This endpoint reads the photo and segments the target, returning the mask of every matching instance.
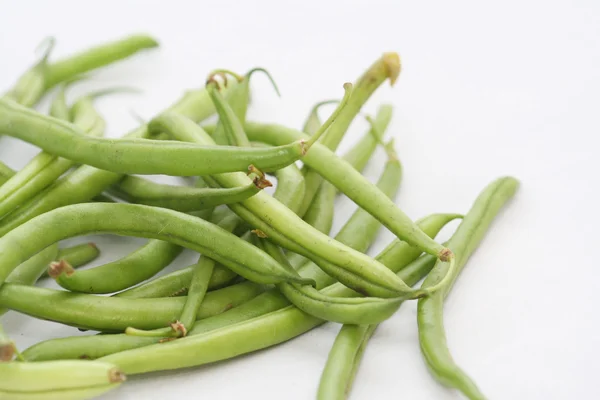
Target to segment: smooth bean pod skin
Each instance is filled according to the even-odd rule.
[[[419,295],[381,264],[367,256],[333,240],[306,223],[286,207],[267,194],[261,192],[243,202],[229,205],[232,210],[247,222],[267,234],[269,238],[281,246],[312,259],[329,274],[347,285],[367,294],[379,297],[397,297],[406,293],[413,293],[415,297]],[[214,143],[210,137],[198,126],[187,119],[175,114],[164,114],[161,117],[163,130],[180,139],[206,144]],[[212,187],[233,187],[244,186],[249,183],[249,178],[243,174],[221,174],[203,178]],[[378,194],[384,196],[375,186],[369,183],[369,187],[374,188]],[[398,212],[393,202],[386,198]],[[361,174],[350,168],[363,179]],[[412,221],[405,217],[413,226]],[[416,224],[415,229],[420,232]]]
[[[130,204],[89,203],[63,207],[41,215],[8,233],[0,239],[0,283],[19,264],[51,244],[70,237],[95,232],[103,232],[164,240],[197,251],[214,259],[248,279],[267,284],[289,279],[305,283],[311,283],[285,269],[270,257],[236,236],[206,221],[189,215],[166,209]],[[38,235],[38,241],[29,240],[34,233]]]
[[[119,370],[113,364],[97,361],[86,361],[66,360],[62,361],[50,361],[31,363],[0,363],[0,374],[4,379],[0,383],[0,390],[10,392],[39,392],[49,390],[74,389],[122,382],[126,379]]]
[[[126,58],[142,50],[158,47],[157,41],[148,35],[132,35],[125,38],[94,47],[54,63],[48,63],[48,51],[40,61],[20,77],[15,85],[5,96],[25,106],[30,107],[36,104],[47,91],[59,83],[67,81],[87,72]]]
[[[325,134],[320,143],[334,152],[337,148],[348,128],[362,107],[378,87],[389,78],[391,86],[395,83],[400,73],[400,59],[397,53],[384,53],[382,57],[375,61],[359,78],[354,86],[353,94],[347,106],[342,112],[338,118],[337,123],[332,125]],[[309,165],[305,164],[303,171],[305,175],[306,185],[305,197],[299,215],[303,216],[312,201],[317,190],[323,181],[323,177]]]
[[[338,157],[324,146],[316,142],[303,158],[303,162],[321,175],[362,208],[368,211],[399,238],[421,249],[446,261],[451,255],[447,248],[437,243],[418,228],[388,197],[381,194],[379,190],[346,162]],[[281,126],[250,123],[246,123],[246,132],[251,140],[261,141],[271,144],[285,143],[307,136],[295,130]]]
[[[159,277],[150,281],[116,294],[115,297],[134,298],[152,298],[167,297],[183,295],[187,293],[193,272],[193,265]],[[217,289],[225,286],[238,276],[236,273],[218,264],[214,270],[209,283],[209,290]]]
[[[0,189],[0,216],[3,216],[15,209],[50,185],[64,173],[70,169],[75,163],[70,160],[61,158],[46,152],[41,152],[35,157],[21,170],[4,185]],[[100,137],[104,135],[106,125],[104,119],[95,109],[93,105],[93,96],[85,96],[75,102],[66,121],[70,121],[81,130],[83,134],[94,137]],[[65,96],[58,95],[58,99],[61,103]]]
[[[82,271],[76,271],[68,264],[60,263],[50,267],[50,274],[61,287],[73,292],[95,294],[104,294],[117,292],[128,288],[152,277],[171,263],[183,251],[182,247],[172,243],[159,240],[150,240],[148,243],[119,260]]]
[[[15,171],[2,162],[0,160],[0,186],[2,185],[15,174]]]
[[[205,175],[247,170],[249,165],[253,165],[260,169],[278,169],[288,165],[302,157],[308,149],[303,140],[273,148],[242,148],[222,146],[201,146],[191,143],[130,138],[114,139],[85,136],[82,131],[72,124],[34,111],[9,100],[0,99],[0,133],[7,134],[33,144],[52,154],[108,171],[125,174],[163,174],[177,176]],[[160,117],[151,123],[160,131]]]
[[[277,186],[273,196],[277,200],[288,207],[292,212],[297,213],[303,199],[305,190],[305,183],[304,178],[299,168],[294,163],[284,168],[280,169],[275,172],[275,176],[277,177]]]
[[[9,283],[0,286],[0,306],[39,318],[54,321],[79,328],[109,332],[123,332],[127,327],[135,326],[141,329],[154,329],[164,327],[177,320],[186,301],[186,297],[180,297],[149,299],[132,299],[98,296],[39,288]],[[207,293],[199,311],[197,318],[201,319],[224,312],[256,296],[263,291],[263,287],[249,281]]]
[[[197,366],[235,357],[272,346],[284,342],[302,334],[324,323],[324,321],[305,313],[293,306],[289,306],[282,309],[255,318],[198,335],[193,335],[170,342],[151,345],[114,354],[99,359],[113,363],[121,368],[128,374],[136,374],[161,370],[169,370]],[[414,263],[398,271],[399,278],[411,285],[415,284],[430,271],[430,266]],[[331,290],[327,289],[327,294],[331,296],[354,296],[358,294],[342,285],[334,285]]]
[[[85,400],[95,398],[113,389],[117,388],[121,384],[108,384],[106,385],[98,385],[85,388],[56,390],[47,390],[40,392],[12,392],[0,391],[0,400],[53,400],[57,399],[64,400]]]
[[[472,380],[455,363],[448,349],[443,323],[443,308],[444,300],[467,261],[478,246],[493,220],[505,203],[513,197],[519,184],[516,179],[509,177],[503,177],[493,182],[483,190],[447,245],[456,253],[456,268],[451,277],[450,285],[426,298],[419,300],[417,311],[420,347],[427,366],[434,377],[443,385],[460,390],[468,399],[486,399]],[[423,283],[423,288],[437,283],[447,272],[448,267],[445,263],[438,261],[432,272]]]
[[[33,285],[43,274],[47,267],[56,257],[58,253],[58,244],[53,244],[44,249],[21,264],[11,272],[11,274],[6,278],[6,282],[15,283],[26,285]],[[8,310],[4,307],[0,307],[0,316],[4,314]]]
[[[77,267],[83,266],[95,260],[100,255],[100,251],[98,247],[93,243],[83,243],[85,244],[76,245],[71,247],[59,249],[56,260],[63,260],[65,261],[74,268],[79,268]]]
[[[127,176],[117,184],[112,186],[110,193],[128,202],[171,209],[184,212],[201,210],[219,205],[238,202],[246,199],[257,193],[260,189],[254,184],[250,184],[244,187],[225,189],[199,188],[161,184],[136,176]]]
[[[121,179],[122,175],[83,165],[67,176],[57,181],[51,186],[24,204],[17,210],[0,221],[0,237],[13,229],[38,215],[59,207],[88,201],[101,193],[108,187]],[[197,122],[204,120],[214,113],[214,107],[206,90],[192,90],[187,92],[174,104],[167,109],[170,111],[177,112]],[[147,125],[143,125],[128,133],[125,137],[132,138],[140,138],[149,136]],[[229,88],[235,87],[235,83],[230,83]]]
[[[140,347],[159,342],[159,338],[135,337],[123,334],[75,337],[48,340],[35,345],[24,351],[23,356],[28,360],[76,359],[84,356],[94,359],[118,352]],[[276,289],[271,289],[228,311],[196,322],[193,328],[189,331],[187,335],[198,335],[232,325],[276,311],[290,305],[289,301]],[[420,271],[420,267],[407,267],[411,261],[415,260],[422,253],[413,247],[396,239],[378,256],[379,260],[393,271],[397,272],[404,268]],[[434,214],[419,221],[418,226],[433,237],[449,222],[457,218],[457,214]],[[311,273],[316,282],[316,286],[319,290],[336,282],[334,278],[324,274],[316,265],[307,265],[300,269],[300,273]],[[355,227],[358,233],[361,227]],[[313,273],[316,269],[320,274]]]

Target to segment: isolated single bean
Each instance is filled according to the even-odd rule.
[[[448,243],[448,247],[452,249],[456,255],[456,268],[450,272],[450,284],[426,298],[419,300],[417,311],[420,347],[427,366],[432,374],[442,385],[460,390],[468,399],[486,399],[468,375],[456,365],[448,349],[443,323],[443,308],[444,300],[468,259],[478,246],[493,220],[507,201],[513,197],[519,185],[518,181],[511,177],[505,177],[492,182],[482,191]],[[439,283],[450,271],[448,264],[438,261],[431,273],[423,283],[422,287],[426,288]]]
[[[101,193],[108,187],[121,179],[122,175],[84,165],[78,168],[67,176],[60,179],[47,189],[24,204],[17,210],[0,221],[0,237],[11,230],[36,216],[59,207],[88,201]],[[178,101],[168,108],[168,110],[179,113],[197,122],[204,120],[214,113],[214,107],[206,90],[193,90],[185,93]],[[147,125],[143,125],[128,133],[125,137],[132,138],[141,138],[149,136]],[[230,83],[229,88],[235,87],[235,83]]]
[[[48,340],[37,344],[23,352],[23,356],[28,360],[76,359],[82,357],[93,359],[118,352],[140,347],[159,342],[160,338],[136,337],[120,334],[110,335],[75,337]],[[289,301],[276,289],[271,289],[228,311],[197,321],[193,328],[189,331],[187,335],[198,335],[262,316],[290,305]],[[376,258],[393,271],[397,272],[406,268],[403,276],[407,276],[414,282],[419,281],[422,271],[429,271],[433,265],[423,266],[417,263],[409,264],[421,254],[420,250],[396,239]],[[420,227],[433,237],[449,222],[459,217],[455,214],[434,214],[417,221]],[[320,274],[313,274],[316,282],[316,287],[320,289],[335,283],[335,279],[325,274],[316,265],[312,270],[308,265],[301,268],[300,272],[310,272],[316,269]],[[355,226],[356,234],[360,234],[361,226]]]
[[[96,294],[114,293],[126,289],[152,277],[166,267],[184,250],[176,244],[159,240],[150,240],[148,243],[126,256],[113,262],[81,271],[75,271],[71,265],[65,260],[61,259],[49,267],[49,275],[53,277],[60,286],[72,292]]]
[[[144,329],[154,329],[164,327],[177,320],[186,301],[186,297],[180,297],[149,299],[133,299],[99,296],[46,289],[10,283],[6,283],[0,287],[0,306],[35,317],[81,328],[109,332],[123,332],[127,327],[134,326]],[[224,312],[256,296],[263,291],[262,286],[249,282],[245,282],[207,293],[196,318],[201,319]]]
[[[53,38],[48,49],[39,62],[23,74],[12,89],[5,95],[8,97],[27,107],[35,105],[45,93],[55,85],[69,80],[93,70],[126,58],[142,50],[158,47],[157,41],[147,35],[133,35],[128,37],[91,48],[79,53],[53,63],[47,62],[54,43]]]
[[[254,184],[250,184],[244,187],[225,189],[199,188],[161,184],[136,176],[126,176],[118,183],[112,186],[110,193],[129,202],[171,209],[184,212],[193,211],[214,207],[223,204],[228,204],[241,201],[254,195],[261,189]]]
[[[270,257],[236,236],[204,220],[171,210],[140,205],[100,203],[89,203],[63,207],[41,215],[29,222],[9,232],[0,239],[0,283],[19,264],[46,247],[61,240],[84,234],[102,232],[164,240],[197,251],[214,259],[243,276],[259,283],[276,283],[288,279],[306,283],[311,283],[286,270]],[[37,241],[30,240],[32,235],[37,235]]]

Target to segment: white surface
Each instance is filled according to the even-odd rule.
[[[592,1],[412,2],[389,1],[303,2],[285,5],[275,1],[232,2],[84,1],[3,1],[0,19],[0,90],[5,90],[34,59],[33,50],[45,35],[57,36],[56,57],[132,32],[147,31],[161,40],[162,48],[103,70],[90,82],[71,90],[73,96],[91,89],[126,83],[146,90],[143,96],[118,95],[97,102],[109,123],[109,136],[117,137],[136,125],[130,109],[147,118],[177,98],[187,88],[201,86],[208,71],[219,66],[241,71],[257,65],[270,68],[284,96],[278,100],[264,78],[257,78],[250,119],[277,121],[299,128],[313,102],[342,95],[342,82],[354,80],[382,51],[399,51],[403,61],[402,75],[393,90],[384,84],[364,109],[372,114],[381,102],[392,102],[396,112],[389,132],[393,134],[406,172],[397,202],[413,219],[437,211],[466,212],[481,189],[496,177],[510,173],[523,181],[519,193],[494,224],[478,252],[472,258],[448,300],[445,312],[449,346],[456,360],[491,399],[600,398],[596,374],[600,350],[598,306],[600,299],[597,251],[599,215],[598,158],[600,70],[599,43],[600,3]],[[314,397],[322,368],[339,326],[330,323],[283,345],[226,362],[200,368],[131,378],[123,387],[106,395],[106,399],[222,398],[305,399]],[[380,327],[369,344],[350,398],[454,399],[461,396],[438,385],[429,375],[419,354],[414,304],[405,304],[397,315]],[[12,314],[1,320],[22,348],[46,338],[78,334],[74,329]],[[37,150],[14,140],[1,139],[0,159],[20,168]],[[97,240],[105,255],[98,263],[117,258],[143,242],[103,236]],[[337,209],[337,229],[355,207],[347,200]],[[361,120],[354,124],[342,148],[347,148],[367,125]],[[393,236],[384,231],[370,254],[376,254]],[[374,180],[382,167],[380,159],[369,166],[368,176]],[[179,265],[195,260],[190,252]]]

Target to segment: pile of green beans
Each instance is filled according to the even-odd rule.
[[[380,323],[392,317],[404,301],[418,300],[417,324],[424,363],[441,385],[457,389],[470,399],[485,399],[480,389],[454,361],[447,346],[443,324],[443,301],[500,210],[514,196],[519,184],[513,177],[498,178],[483,190],[468,213],[434,213],[415,222],[396,206],[394,198],[400,187],[403,169],[392,139],[385,139],[394,109],[384,104],[370,121],[370,128],[343,157],[335,151],[365,104],[386,80],[393,85],[400,75],[400,59],[396,53],[384,53],[353,83],[345,83],[339,100],[320,101],[312,108],[301,131],[281,125],[247,121],[251,78],[257,72],[265,73],[279,95],[276,83],[264,68],[254,68],[242,75],[224,68],[210,71],[204,88],[187,91],[181,99],[120,139],[103,138],[106,122],[93,104],[98,95],[119,92],[118,88],[89,93],[69,104],[65,89],[88,72],[158,45],[150,36],[136,35],[88,49],[64,60],[49,62],[54,39],[50,39],[46,53],[0,97],[0,133],[26,141],[43,150],[18,172],[0,161],[0,315],[10,311],[100,334],[45,340],[21,351],[10,337],[17,334],[16,327],[0,325],[0,399],[89,399],[120,386],[129,374],[181,369],[216,362],[277,345],[327,322],[342,324],[323,371],[316,398],[323,400],[347,398],[368,344]],[[77,269],[95,261],[101,251],[91,242],[65,248],[62,240],[98,233],[150,239],[144,245],[122,258],[106,264]],[[329,234],[335,217],[337,196],[346,196],[359,206],[336,235]],[[199,254],[196,264],[156,277],[159,272],[172,263],[185,248]],[[377,183],[370,182],[361,172],[379,151],[388,157]],[[374,258],[366,254],[383,226],[397,237]],[[195,185],[163,185],[142,174],[195,177]],[[48,116],[32,108],[55,86],[56,90]],[[448,241],[442,244],[435,239],[439,232],[457,218],[463,220]],[[45,289],[34,286],[42,278],[54,279],[61,289]],[[325,105],[333,109],[326,120],[318,117]],[[217,125],[200,125],[205,119],[216,114]],[[262,189],[275,185],[273,195]],[[420,289],[413,287],[425,277]]]

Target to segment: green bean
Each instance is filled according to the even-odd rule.
[[[66,177],[59,180],[43,192],[31,199],[10,215],[0,221],[0,237],[13,229],[36,216],[62,206],[88,201],[119,180],[122,175],[84,165],[80,167]],[[186,116],[194,121],[199,122],[205,119],[214,113],[214,108],[206,90],[196,90],[186,92],[183,97],[167,109]],[[131,138],[148,136],[147,124],[141,126],[125,136]],[[230,83],[229,88],[236,87]]]
[[[182,251],[182,247],[172,243],[159,240],[150,240],[149,242],[125,257],[113,262],[82,271],[77,271],[65,260],[61,259],[57,262],[50,265],[48,273],[62,287],[73,292],[95,294],[103,294],[121,291],[152,277],[171,263]]]
[[[142,284],[119,293],[115,295],[117,297],[132,298],[150,298],[167,297],[185,295],[188,291],[194,268],[190,266],[159,277]],[[214,270],[208,285],[210,290],[221,288],[232,282],[238,276],[234,272],[218,264]]]
[[[66,99],[66,90],[68,86],[67,84],[64,84],[59,87],[53,100],[50,105],[49,115],[56,118],[68,121],[72,120],[71,119],[71,112]]]
[[[300,219],[286,207],[270,196],[262,193],[258,194],[240,203],[228,205],[234,212],[258,229],[266,233],[268,237],[283,247],[310,258],[329,274],[347,285],[367,294],[379,297],[396,297],[408,293],[416,297],[421,296],[424,292],[414,291],[378,262],[363,254],[349,248],[321,233]],[[210,137],[198,126],[185,118],[172,113],[163,115],[159,118],[161,130],[177,136],[182,140],[196,141],[198,143],[214,143]],[[248,184],[248,178],[242,174],[222,174],[204,178],[211,186],[236,187]],[[394,217],[403,217],[402,221],[394,221],[404,229],[411,229],[407,236],[412,239],[424,233],[386,197],[396,211]],[[376,190],[380,194],[377,188],[364,179],[360,173],[354,172],[367,184],[367,188]],[[428,237],[428,241],[445,250],[444,248]]]
[[[180,318],[175,322],[171,324],[170,328],[165,328],[152,331],[144,331],[133,328],[127,328],[125,333],[142,336],[175,337],[182,337],[187,335],[187,330],[193,326],[200,306],[207,292],[210,280],[214,270],[216,262],[210,258],[202,255],[197,264],[193,266],[193,270],[186,302],[182,310]],[[213,222],[223,229],[232,232],[241,221],[236,215],[229,211],[229,215],[223,218],[217,216],[218,220],[213,219]]]
[[[0,374],[3,378],[0,384],[0,398],[15,400],[27,399],[31,400],[46,399],[87,399],[98,395],[111,389],[115,388],[125,381],[126,377],[118,368],[111,364],[99,361],[49,361],[32,363],[20,362],[0,363]]]
[[[152,329],[164,327],[177,320],[186,301],[186,297],[179,297],[152,299],[133,299],[99,296],[46,289],[10,283],[6,283],[0,287],[0,306],[35,317],[81,328],[109,332],[123,332],[127,327],[135,326],[141,329]],[[200,319],[221,313],[254,297],[263,291],[262,287],[251,282],[245,282],[207,293],[196,317]]]
[[[512,198],[518,187],[518,181],[510,177],[505,177],[497,180],[488,185],[479,196],[447,245],[455,252],[457,258],[455,271],[450,271],[450,267],[445,263],[438,261],[432,272],[423,283],[422,287],[428,287],[436,284],[450,273],[450,284],[427,298],[419,300],[417,317],[419,332],[420,347],[427,366],[436,380],[445,386],[458,389],[469,399],[481,399],[485,398],[476,385],[454,362],[447,346],[443,323],[443,308],[444,300],[470,256],[478,246],[492,221],[506,202]]]
[[[136,374],[161,370],[169,370],[202,365],[234,357],[269,347],[284,342],[302,334],[322,324],[324,321],[305,313],[293,306],[289,306],[277,311],[199,335],[191,335],[171,342],[149,345],[144,347],[125,351],[100,358],[100,360],[113,363],[121,368],[128,374]],[[430,271],[430,266],[416,265],[411,264],[398,273],[398,277],[412,286]],[[356,293],[340,284],[336,284],[326,290],[326,295],[339,297],[346,296],[356,296]]]
[[[58,244],[53,244],[44,249],[21,264],[11,272],[11,274],[6,278],[6,282],[28,285],[34,285],[43,274],[46,269],[48,264],[54,260],[58,253]],[[6,308],[0,307],[0,316],[8,311]]]
[[[346,324],[341,328],[331,349],[324,369],[322,373],[317,396],[318,400],[339,400],[346,399],[358,370],[362,356],[370,338],[379,324]],[[414,264],[423,266],[420,268],[431,269],[435,262],[435,258],[430,255],[426,255],[415,261]]]
[[[223,204],[227,204],[241,201],[254,195],[260,190],[255,184],[250,184],[245,187],[227,189],[195,188],[162,184],[156,183],[140,177],[132,176],[127,176],[117,184],[112,186],[110,193],[129,202],[172,209],[179,211],[195,211]]]
[[[35,345],[23,352],[23,356],[28,360],[76,359],[82,357],[95,359],[107,355],[159,342],[160,338],[135,337],[122,334],[110,335],[75,337],[48,340]],[[255,318],[291,305],[288,300],[276,289],[271,289],[229,311],[198,321],[187,335],[198,335]],[[414,273],[415,269],[406,266],[422,253],[413,247],[396,239],[376,258],[395,272],[405,268]],[[455,214],[434,214],[418,222],[420,228],[433,237],[449,222],[459,217]],[[316,274],[315,278],[318,289],[334,284],[334,279],[325,274]],[[356,225],[355,232],[359,235],[362,227]],[[304,267],[300,270],[311,271]],[[411,279],[420,279],[416,277]]]
[[[319,130],[322,124],[318,114],[318,109],[324,105],[339,103],[339,100],[325,100],[327,101],[322,101],[314,105],[309,113],[309,115],[303,125],[302,131],[308,135],[312,135]]]
[[[370,66],[364,74],[359,78],[355,84],[356,88],[348,106],[340,116],[338,123],[326,132],[321,142],[325,146],[332,150],[337,148],[352,121],[359,112],[364,104],[378,87],[385,81],[389,79],[392,86],[396,80],[400,72],[400,60],[398,54],[394,53],[384,53],[383,56]],[[299,215],[303,216],[313,199],[319,186],[323,180],[318,171],[312,170],[312,166],[305,164],[303,170],[306,182],[306,191],[301,210]]]
[[[297,213],[301,204],[304,195],[305,187],[304,177],[300,170],[294,163],[284,168],[280,169],[275,172],[277,179],[277,186],[273,196],[277,200],[288,207],[292,212]]]
[[[190,143],[131,138],[117,140],[83,135],[81,130],[72,124],[36,112],[9,100],[0,99],[0,132],[15,137],[33,144],[52,154],[109,171],[127,174],[164,174],[178,176],[204,175],[247,170],[249,165],[254,165],[260,169],[278,169],[288,165],[301,158],[318,138],[318,136],[273,148],[242,148],[223,146],[200,146]],[[178,162],[172,163],[175,158]]]
[[[342,156],[343,159],[354,167],[358,171],[362,171],[365,167],[371,157],[377,146],[383,138],[383,136],[392,118],[392,106],[388,105],[382,105],[377,112],[370,129],[347,153]]]
[[[96,244],[89,242],[90,243],[85,243],[66,248],[59,249],[56,259],[65,261],[74,268],[86,265],[94,260],[99,257],[100,251]]]
[[[443,261],[448,261],[453,258],[451,251],[437,243],[417,228],[414,224],[387,196],[383,196],[378,189],[347,163],[338,157],[325,147],[316,143],[303,159],[304,163],[320,174],[361,207],[368,211],[379,220],[398,237],[430,254],[435,255]],[[252,123],[247,123],[246,132],[251,140],[261,141],[271,144],[279,142],[287,142],[308,136],[294,130],[276,125],[268,125]]]
[[[45,152],[41,152],[4,185],[0,189],[0,217],[5,215],[47,187],[73,166],[73,162],[64,158],[60,158]],[[103,136],[105,128],[105,121],[93,107],[93,99],[95,95],[91,94],[79,99],[72,107],[70,117],[75,125],[81,129],[83,133],[89,136]],[[64,96],[57,96],[58,103],[62,103]]]
[[[231,145],[235,146],[250,147],[245,134],[241,135],[236,139],[235,134],[240,134],[240,131],[232,132],[232,124],[239,122],[242,126],[245,121],[249,99],[250,89],[249,85],[251,77],[255,72],[261,72],[265,73],[273,86],[277,94],[280,95],[278,87],[269,72],[262,68],[254,68],[247,73],[242,77],[225,70],[217,70],[210,74],[207,84],[214,89],[214,83],[210,84],[214,75],[223,72],[226,74],[234,76],[238,82],[237,86],[231,90],[227,98],[227,105],[224,105],[221,93],[213,90],[209,90],[214,105],[216,99],[221,109],[220,114],[233,112],[236,118],[231,119],[228,121],[219,119],[215,132],[214,137],[215,142],[219,145]]]
[[[0,186],[2,185],[15,174],[15,171],[2,162],[0,160]]]
[[[282,267],[270,257],[234,235],[201,219],[171,210],[139,205],[123,204],[89,203],[63,207],[44,214],[4,235],[0,240],[0,283],[20,263],[55,242],[75,236],[95,232],[109,232],[121,235],[158,239],[189,248],[214,259],[248,279],[266,284],[279,282],[287,279],[304,283],[311,283],[295,273],[291,273]],[[36,241],[29,240],[34,234],[39,237]]]
[[[158,43],[151,37],[144,35],[133,35],[123,39],[97,46],[80,53],[54,63],[48,63],[48,57],[53,46],[53,40],[47,51],[39,62],[22,75],[12,89],[8,92],[6,96],[27,107],[35,105],[47,90],[60,83],[66,81],[90,71],[126,58],[142,50],[157,47]]]

